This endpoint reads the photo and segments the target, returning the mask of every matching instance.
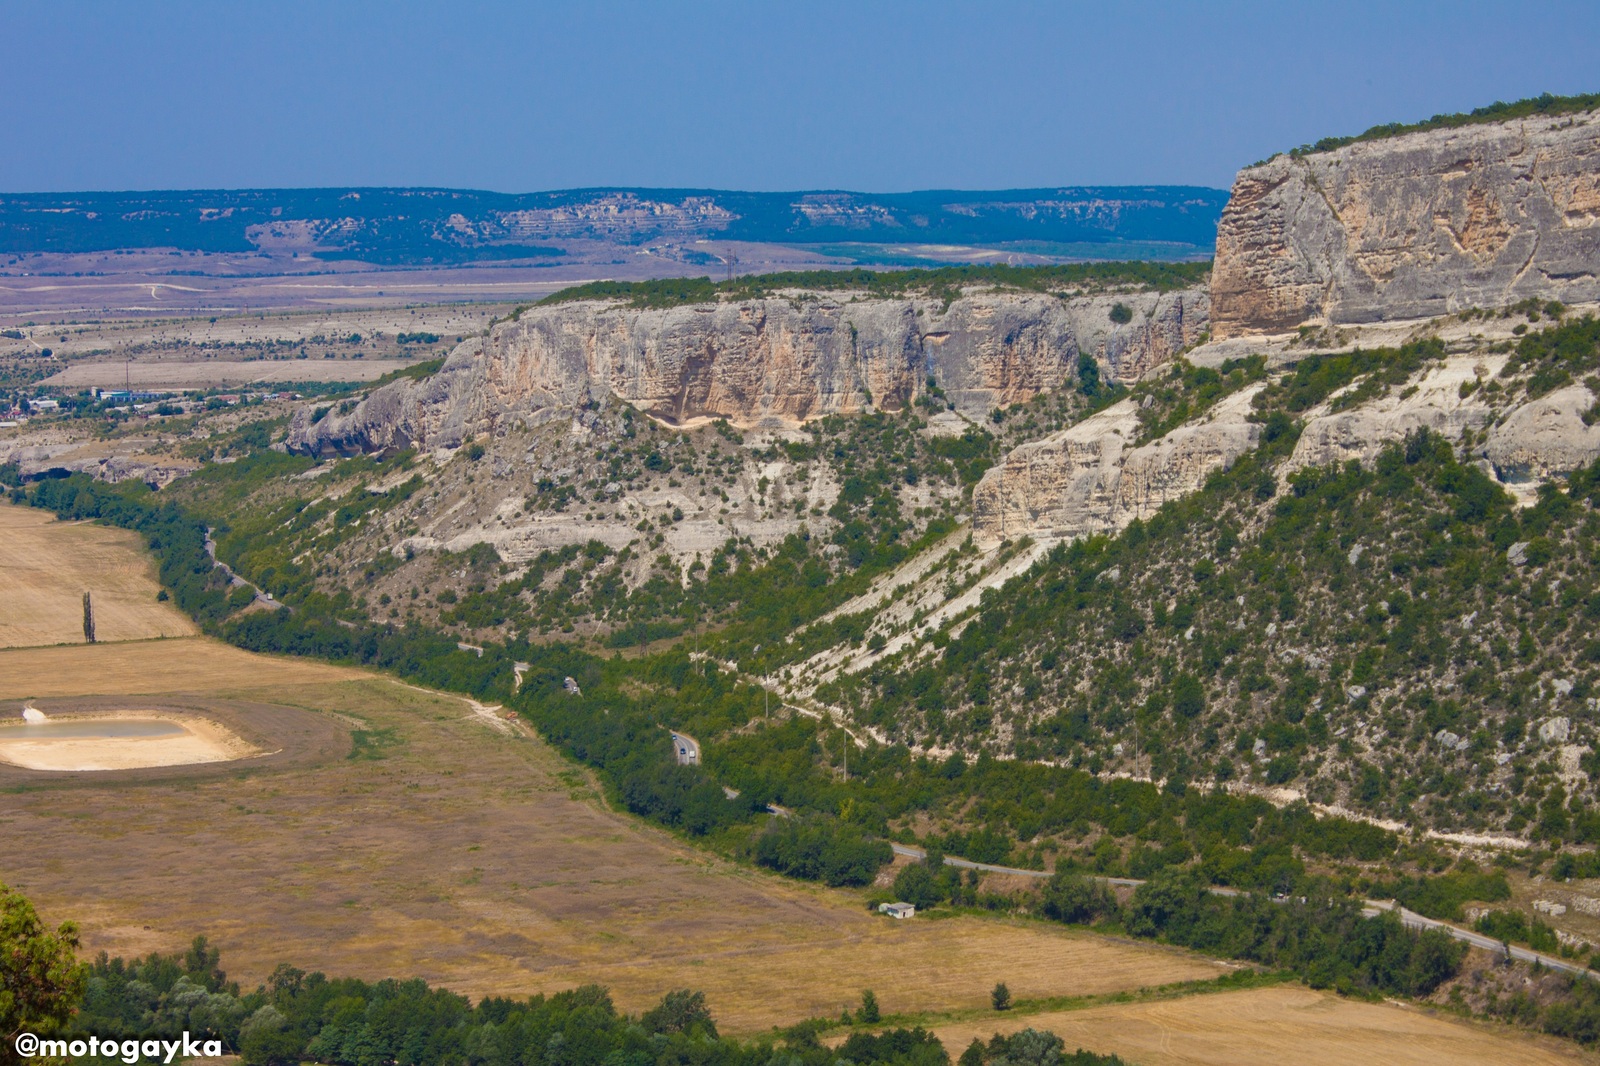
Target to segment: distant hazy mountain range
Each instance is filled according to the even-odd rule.
[[[520,194],[423,188],[121,192],[53,194],[0,194],[0,253],[75,253],[152,247],[224,253],[264,251],[402,265],[561,256],[577,243],[690,245],[701,240],[813,245],[845,244],[1004,245],[1045,255],[1082,255],[1081,246],[1104,246],[1104,258],[1132,249],[1132,257],[1187,258],[1211,253],[1226,190],[1181,186],[1126,186],[965,192],[935,191],[883,194],[830,191],[763,193],[673,189],[592,189]]]

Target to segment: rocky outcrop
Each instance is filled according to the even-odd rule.
[[[1424,371],[1407,386],[1348,410],[1330,411],[1327,404],[1308,413],[1303,431],[1286,466],[1287,470],[1353,461],[1369,463],[1386,447],[1423,428],[1457,444],[1469,433],[1487,428],[1486,436],[1470,452],[1488,461],[1496,479],[1511,486],[1532,484],[1572,472],[1600,458],[1600,425],[1587,424],[1584,417],[1595,407],[1596,397],[1585,385],[1572,385],[1497,413],[1481,388],[1462,388],[1470,382],[1494,380],[1504,363],[1504,356],[1486,355],[1479,357],[1453,357]]]
[[[422,382],[398,382],[379,390],[350,412],[314,420],[310,409],[299,412],[289,434],[290,449],[320,455],[409,446],[448,447],[512,420],[609,399],[621,400],[671,425],[723,417],[737,424],[794,424],[830,414],[907,407],[927,390],[930,378],[961,412],[973,418],[1076,380],[1080,352],[1094,357],[1104,375],[1127,382],[1170,359],[1207,329],[1208,297],[1201,291],[1062,298],[1040,294],[968,294],[946,303],[929,299],[865,299],[830,293],[642,310],[594,300],[533,309],[455,350],[439,373]],[[1132,313],[1128,322],[1112,322],[1111,311],[1120,302]]]
[[[138,479],[156,489],[193,472],[199,465],[192,461],[147,455],[139,451],[109,451],[103,446],[68,443],[29,445],[19,442],[0,444],[0,465],[15,465],[19,477],[28,481],[82,472],[96,479],[112,483]],[[133,448],[145,442],[132,441]]]
[[[1134,520],[1151,517],[1162,505],[1198,489],[1213,472],[1226,468],[1259,441],[1260,425],[1246,420],[1257,386],[1223,400],[1205,419],[1181,427],[1152,442],[1133,447],[1141,428],[1134,400],[1125,400],[1051,437],[1017,447],[983,477],[974,490],[973,526],[975,535],[990,540],[1020,537],[1070,538],[1119,530]]]
[[[1239,172],[1220,224],[1212,280],[1213,332],[1218,338],[1286,331],[1307,323],[1349,324],[1437,316],[1469,307],[1502,306],[1529,297],[1579,303],[1600,299],[1600,112],[1411,133],[1296,157],[1282,156]]]
[[[1588,425],[1583,417],[1595,407],[1596,396],[1584,385],[1572,385],[1517,407],[1489,432],[1483,451],[1502,481],[1513,482],[1546,479],[1553,475],[1569,473],[1600,458],[1600,425]]]
[[[1423,372],[1411,384],[1348,410],[1330,411],[1327,404],[1308,412],[1302,432],[1287,465],[1289,469],[1354,461],[1369,462],[1388,446],[1423,428],[1457,443],[1466,431],[1479,429],[1494,417],[1480,390],[1469,389],[1464,397],[1462,385],[1491,378],[1504,365],[1504,357],[1482,357],[1452,358]]]

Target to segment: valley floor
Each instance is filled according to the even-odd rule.
[[[1019,1001],[1112,994],[1222,976],[1233,966],[1180,951],[1022,920],[931,916],[898,923],[867,912],[862,894],[801,884],[726,862],[609,809],[588,778],[531,735],[497,731],[460,698],[423,691],[372,673],[244,653],[201,637],[0,650],[0,698],[15,715],[24,698],[109,697],[231,700],[300,708],[349,732],[350,748],[280,764],[189,774],[169,769],[114,781],[65,773],[9,780],[0,816],[0,879],[31,896],[47,921],[80,921],[88,954],[180,949],[197,932],[211,936],[231,974],[252,987],[280,963],[369,978],[414,975],[471,995],[544,993],[593,981],[609,986],[623,1010],[642,1011],[674,987],[702,989],[725,1033],[751,1033],[856,1006],[863,988],[875,989],[887,1014],[925,1017],[957,1055],[971,1035],[1029,1024],[1058,1030],[1068,1042],[1146,1062],[1581,1062],[1577,1051],[1401,1006],[1350,1001],[1291,987],[1104,1004],[1068,1013],[994,1015],[986,1010],[991,986],[1005,980]],[[45,526],[65,565],[83,538],[65,523]],[[55,594],[76,600],[76,585]]]

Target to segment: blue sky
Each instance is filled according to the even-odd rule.
[[[1600,92],[1600,3],[1216,3],[873,2],[441,3],[88,3],[0,1],[0,191],[367,185],[435,185],[517,191],[600,185],[690,186],[771,190],[828,187],[873,191],[1148,183],[1226,186],[1239,166],[1312,139],[1538,93]]]

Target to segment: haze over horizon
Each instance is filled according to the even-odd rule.
[[[17,102],[0,127],[13,150],[0,159],[0,189],[9,192],[207,188],[424,186],[520,192],[605,186],[755,190],[844,189],[874,192],[1165,184],[1227,187],[1239,166],[1310,140],[1531,95],[1594,92],[1600,7],[1567,1],[1542,5],[1539,19],[1508,19],[1502,4],[1182,4],[824,3],[793,9],[704,2],[689,9],[629,2],[573,8],[500,2],[313,5],[299,2],[241,8],[174,2],[140,5],[7,2],[8,61],[0,71],[0,90]]]

